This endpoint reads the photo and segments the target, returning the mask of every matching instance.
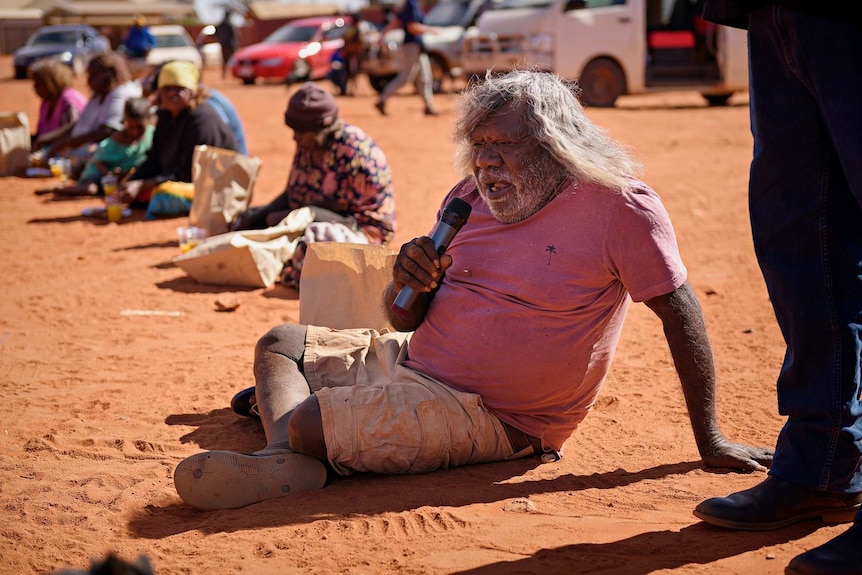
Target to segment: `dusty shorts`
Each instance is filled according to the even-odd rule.
[[[345,475],[360,472],[417,474],[456,466],[524,457],[534,452],[532,445],[515,453],[504,426],[496,416],[485,409],[479,395],[457,391],[425,375],[400,365],[409,345],[409,333],[380,333],[369,329],[336,330],[308,325],[304,362],[305,377],[319,402],[329,462],[338,473]]]

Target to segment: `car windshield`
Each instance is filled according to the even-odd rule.
[[[31,46],[36,45],[63,44],[75,44],[79,37],[79,33],[72,30],[65,30],[61,31],[49,31],[37,34],[31,37],[26,44]]]
[[[454,26],[460,24],[466,13],[469,8],[469,3],[461,1],[445,1],[445,0],[435,5],[427,14],[423,20],[424,24],[432,26]]]
[[[316,26],[297,26],[287,25],[278,29],[267,37],[263,42],[266,43],[280,43],[303,42],[310,42],[319,28]]]
[[[191,45],[189,41],[181,35],[175,34],[171,34],[169,35],[155,35],[156,45],[159,48],[186,47]]]

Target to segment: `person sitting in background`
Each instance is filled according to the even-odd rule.
[[[122,129],[125,102],[130,98],[140,97],[142,93],[140,86],[133,81],[123,58],[114,53],[97,54],[89,63],[87,81],[92,93],[83,109],[77,122],[63,129],[63,133],[52,142],[46,153],[46,157],[63,156],[69,158],[72,163],[71,177],[76,178],[80,170],[96,149],[96,145],[105,138]]]
[[[33,81],[34,90],[41,100],[37,127],[31,141],[31,163],[39,165],[49,145],[61,136],[77,122],[88,98],[71,86],[74,78],[70,67],[55,59],[47,59],[35,63],[30,70],[30,75]]]
[[[177,198],[178,203],[186,203],[186,214],[193,194],[192,177],[193,149],[200,144],[237,151],[237,141],[212,105],[206,102],[199,88],[199,71],[194,64],[184,61],[173,61],[163,66],[158,75],[156,96],[159,108],[152,146],[133,176],[118,192],[118,199],[123,202],[145,206],[149,203],[155,189],[169,181],[187,185],[167,186]],[[169,215],[180,215],[182,210],[177,210]]]
[[[234,135],[237,142],[237,151],[248,156],[248,152],[243,125],[236,108],[229,98],[221,92],[213,88],[200,85],[199,89],[206,102],[213,106],[223,121]]]
[[[52,193],[59,196],[94,196],[105,194],[100,181],[107,174],[114,174],[121,179],[142,163],[151,147],[155,128],[152,121],[152,113],[149,100],[145,98],[133,98],[126,101],[124,112],[123,129],[100,142],[96,151],[86,164],[74,185],[36,190],[37,195]]]
[[[212,88],[199,83],[198,89],[199,97],[213,106],[235,137],[237,144],[237,151],[248,156],[246,140],[243,125],[236,108],[229,98],[221,92]],[[141,81],[141,85],[145,96],[149,97],[154,105],[158,107],[157,88],[157,80],[164,63],[156,68],[152,74]]]
[[[156,45],[156,41],[147,24],[146,17],[139,14],[133,19],[133,24],[129,29],[121,45],[121,50],[129,59],[142,59],[147,57],[149,53]]]
[[[293,130],[296,149],[285,190],[269,204],[251,209],[239,215],[234,225],[235,230],[258,229],[276,225],[295,209],[311,207],[317,225],[311,224],[290,263],[284,267],[283,283],[298,285],[305,243],[330,240],[339,236],[344,242],[384,244],[391,240],[396,229],[395,207],[391,171],[384,153],[362,129],[347,123],[339,117],[335,97],[309,81],[290,97],[284,117],[285,124]]]

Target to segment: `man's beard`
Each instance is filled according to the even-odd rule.
[[[494,217],[503,223],[509,224],[521,221],[536,213],[550,201],[566,175],[566,170],[545,150],[538,148],[523,164],[524,168],[514,175],[502,166],[476,170],[476,178],[480,195],[485,201]],[[502,183],[513,185],[515,190],[504,197],[496,200],[489,199],[488,185],[492,183]]]

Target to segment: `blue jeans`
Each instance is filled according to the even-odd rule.
[[[849,22],[825,19],[773,5],[750,14],[749,37],[751,124],[755,142],[749,189],[750,215],[756,253],[786,345],[786,355],[777,382],[779,412],[788,418],[778,438],[771,474],[807,488],[835,492],[862,492],[862,289],[862,41],[862,28]]]

